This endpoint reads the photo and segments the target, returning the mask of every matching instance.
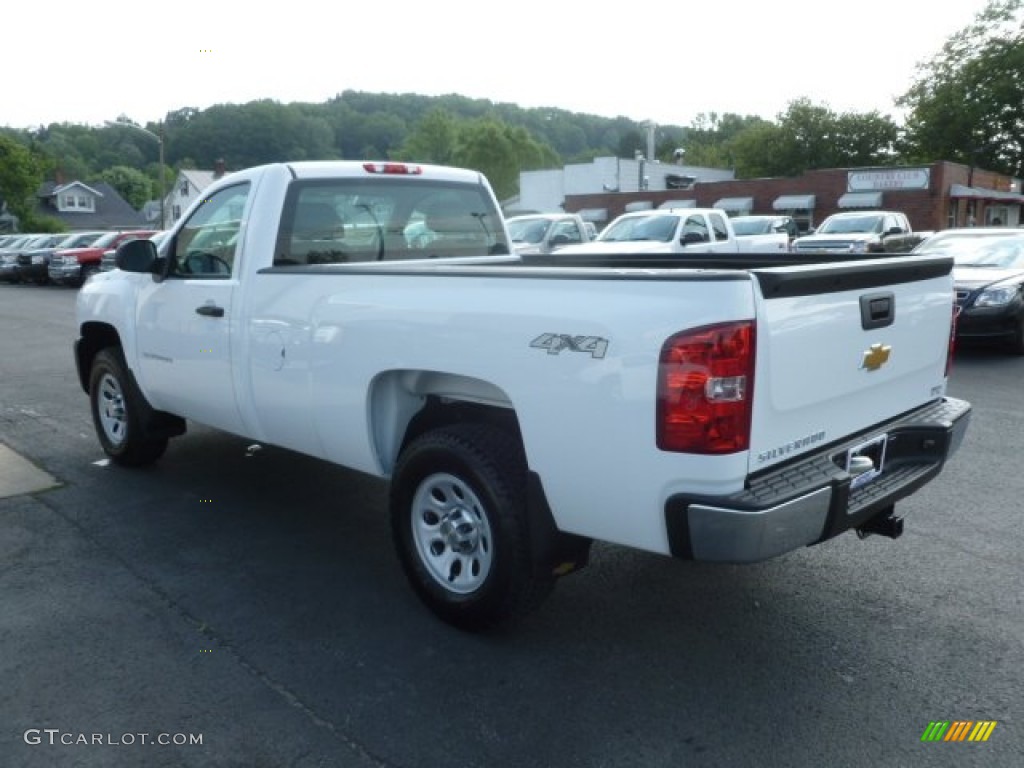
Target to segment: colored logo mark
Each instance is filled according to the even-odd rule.
[[[998,721],[931,721],[920,738],[924,742],[948,741],[963,742],[961,741],[979,742],[988,741]]]

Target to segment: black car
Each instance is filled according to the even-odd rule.
[[[65,233],[40,237],[23,246],[17,255],[17,264],[14,278],[23,282],[34,282],[41,285],[48,283],[48,269],[51,257],[56,250],[61,248],[80,247],[91,244],[103,232],[80,232],[71,234]]]
[[[1024,230],[1001,227],[988,227],[948,230],[934,234],[915,249],[914,254],[946,254],[954,257],[953,273],[957,304],[961,310],[956,323],[956,339],[989,339],[1004,342],[1016,355],[1024,355]]]

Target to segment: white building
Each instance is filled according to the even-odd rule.
[[[204,190],[227,173],[223,161],[218,161],[214,170],[202,170],[188,169],[179,171],[178,175],[170,191],[165,198],[165,228],[171,228],[194,201],[200,198]]]
[[[588,163],[568,165],[561,169],[520,172],[520,193],[514,207],[516,211],[555,212],[561,211],[566,195],[593,194],[604,192],[636,192],[644,190],[690,189],[697,182],[732,180],[736,177],[734,170],[727,170],[647,161],[641,157],[630,159],[603,156]],[[582,212],[585,218],[599,222],[606,220],[599,210]]]

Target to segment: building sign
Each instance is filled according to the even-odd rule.
[[[929,188],[930,176],[930,168],[893,168],[895,169],[852,171],[848,172],[847,192],[892,190],[925,190]]]

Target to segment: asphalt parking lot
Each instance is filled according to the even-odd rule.
[[[1024,486],[1024,361],[984,347],[959,349],[949,391],[974,403],[973,421],[961,451],[938,479],[900,505],[907,532],[897,541],[848,535],[767,563],[743,567],[698,565],[599,544],[589,569],[565,579],[538,613],[509,631],[481,636],[462,634],[432,618],[407,588],[391,546],[381,482],[272,447],[252,452],[247,441],[198,427],[174,442],[156,468],[131,472],[104,463],[72,364],[74,290],[0,284],[0,442],[47,476],[49,489],[5,495],[0,486],[0,766],[203,766],[572,767],[667,766],[1024,766],[1024,570],[1021,563]],[[996,722],[984,743],[921,741],[932,721]]]

